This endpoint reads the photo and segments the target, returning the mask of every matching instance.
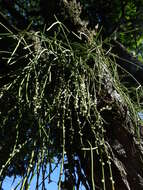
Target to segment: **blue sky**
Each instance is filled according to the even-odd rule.
[[[58,185],[57,185],[59,177],[60,170],[60,166],[58,167],[57,167],[51,176],[51,178],[52,182],[49,184],[48,185],[48,180],[46,180],[46,184],[45,182],[47,190],[58,190]],[[14,179],[13,177],[9,178],[11,177],[6,177],[6,179],[4,180],[2,188],[5,190],[14,190],[14,189],[19,182],[20,182],[21,178],[19,177],[18,176],[13,184],[13,179]],[[36,177],[34,177],[29,189],[30,190],[35,190],[36,182]],[[86,189],[82,186],[81,185],[80,190],[84,190]],[[40,185],[39,190],[41,190],[42,187]],[[18,190],[20,190],[20,188],[15,189]],[[42,180],[42,176],[41,179],[39,180]]]
[[[3,187],[1,187],[5,190],[14,190],[15,187],[20,180],[19,176],[18,178],[17,176],[17,179],[16,179],[14,184],[12,184],[13,180],[13,177],[9,178],[10,177],[6,177],[5,182],[4,180]],[[57,183],[55,182],[51,182],[51,183],[46,185],[47,190],[57,190],[58,188]],[[34,190],[35,189],[36,179],[37,178],[34,178],[29,189],[30,190]],[[17,188],[17,190],[21,189],[19,188]],[[39,189],[40,190],[40,186]]]
[[[57,190],[58,188],[57,182],[58,182],[59,175],[60,171],[60,167],[56,167],[58,168],[55,170],[51,176],[51,178],[52,182],[49,184],[48,185],[48,180],[46,180],[46,184],[45,182],[47,190]],[[2,188],[5,190],[14,190],[15,187],[21,180],[20,176],[19,178],[18,176],[13,184],[13,179],[15,178],[11,177],[6,177],[6,179],[4,180]],[[34,177],[30,186],[29,190],[35,190],[36,182],[36,177]],[[42,178],[42,176],[40,179],[41,182]],[[19,188],[17,188],[17,190],[21,189]],[[40,188],[39,186],[39,190],[43,187]]]

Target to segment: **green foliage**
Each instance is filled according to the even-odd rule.
[[[39,1],[27,1],[17,0],[13,2],[11,1],[7,1],[1,0],[1,11],[7,20],[9,18],[10,23],[20,29],[25,29],[28,25],[32,23],[32,27],[35,29],[43,28],[45,24],[51,23],[54,19],[54,15],[60,20],[64,21],[64,19],[68,21],[72,20],[79,23],[80,16],[84,20],[88,22],[88,28],[94,28],[98,23],[99,28],[103,27],[102,32],[102,37],[107,37],[111,36],[116,38],[131,49],[140,51],[141,45],[139,47],[138,42],[141,37],[142,32],[143,4],[142,0],[129,0],[127,1],[109,0],[105,2],[104,0],[96,1],[98,0],[92,0],[86,1],[88,0],[77,1],[73,0],[69,1],[60,0],[56,1],[54,0],[50,3],[44,0]],[[78,23],[74,23],[75,25]]]
[[[128,130],[131,136],[138,134],[138,119],[137,112],[140,108],[140,86],[136,90],[137,98],[134,98],[136,105],[135,107],[133,99],[129,98],[130,92],[123,86],[119,82],[115,64],[108,58],[108,52],[102,49],[102,42],[98,40],[113,37],[119,39],[133,51],[138,50],[137,54],[142,58],[141,50],[142,46],[141,28],[142,18],[142,1],[89,1],[81,1],[82,6],[74,0],[67,3],[69,1],[54,1],[43,7],[48,1],[10,1],[5,2],[1,0],[3,11],[4,17],[0,15],[0,20],[7,22],[2,22],[0,27],[2,28],[0,50],[0,69],[0,111],[0,169],[1,185],[6,176],[18,175],[22,176],[22,182],[15,188],[28,189],[34,175],[37,175],[37,190],[39,186],[39,177],[41,169],[43,176],[42,186],[44,187],[46,178],[50,179],[51,173],[55,170],[51,166],[57,157],[56,168],[59,163],[61,167],[58,185],[60,190],[63,184],[61,178],[63,174],[68,176],[72,180],[71,186],[78,188],[80,183],[83,183],[85,187],[92,189],[96,188],[95,176],[99,178],[98,185],[105,190],[108,181],[112,190],[115,189],[113,170],[115,156],[110,143],[112,139],[112,130],[115,130],[115,126],[124,128],[131,126]],[[70,32],[61,22],[57,21],[50,25],[54,14],[66,24],[72,31]],[[85,177],[85,165],[90,162],[91,175]],[[93,28],[99,24],[99,27],[89,36],[90,31],[86,27],[87,23],[89,28]],[[58,13],[55,12],[60,4],[64,5]],[[97,163],[99,170],[94,172]],[[49,165],[49,170],[46,177],[46,170]],[[118,168],[119,172],[123,173],[122,168]],[[46,30],[45,23],[50,27]],[[81,18],[88,21],[82,22]],[[79,38],[77,32],[81,32]],[[91,35],[96,33],[96,37]],[[71,32],[75,31],[75,35]]]
[[[99,24],[99,28],[103,26],[102,36],[110,38],[109,37],[109,36],[113,38],[113,37],[117,39],[127,47],[136,52],[136,54],[141,53],[142,47],[141,43],[139,46],[138,42],[142,37],[142,25],[143,19],[142,21],[143,7],[143,2],[139,0],[140,1],[134,1],[130,0],[126,1],[121,1],[115,0],[111,1],[109,0],[105,2],[106,1],[95,1],[97,0],[89,1],[85,0],[81,1],[83,8],[83,18],[87,19],[89,22],[89,27],[95,28],[94,27],[98,24]]]
[[[107,56],[104,55],[101,44],[95,41],[84,43],[71,42],[68,37],[69,33],[64,26],[58,21],[46,30],[48,31],[54,27],[58,28],[53,37],[47,37],[44,33],[31,31],[16,35],[10,34],[10,36],[13,40],[15,45],[8,54],[4,55],[7,60],[7,67],[14,68],[13,71],[1,76],[0,81],[5,81],[1,87],[0,102],[0,127],[1,133],[0,155],[1,159],[0,164],[1,167],[0,174],[4,179],[6,175],[21,175],[23,178],[20,189],[29,188],[30,182],[34,175],[38,176],[42,167],[52,162],[53,158],[57,157],[61,167],[59,182],[59,189],[62,183],[61,178],[65,164],[65,157],[67,157],[68,163],[71,169],[70,175],[74,176],[77,173],[79,182],[81,173],[77,172],[75,161],[75,156],[79,156],[81,150],[85,156],[90,149],[91,151],[91,160],[93,156],[93,149],[95,149],[102,166],[101,178],[105,190],[105,176],[104,159],[107,161],[108,171],[111,178],[112,189],[114,189],[114,183],[112,173],[110,152],[106,142],[105,134],[107,122],[104,113],[111,113],[120,120],[121,115],[116,113],[122,103],[129,107],[132,120],[136,122],[136,113],[130,101],[118,84],[117,79],[112,77],[113,75],[110,70],[111,65]],[[92,169],[92,186],[94,187],[94,172]],[[43,178],[46,178],[46,166],[45,168]],[[86,178],[82,182],[87,183]],[[45,180],[42,181],[44,187]],[[92,168],[94,164],[92,159]],[[48,174],[50,176],[50,170]]]

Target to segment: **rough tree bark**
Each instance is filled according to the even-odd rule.
[[[73,161],[71,154],[75,153],[79,158],[79,162],[74,163],[79,170],[79,180],[83,182],[87,190],[90,189],[103,189],[104,184],[107,190],[113,189],[118,190],[143,190],[143,147],[142,138],[139,139],[135,132],[137,129],[132,119],[127,106],[120,96],[114,88],[111,78],[105,68],[104,75],[104,84],[102,84],[102,88],[101,93],[97,94],[98,100],[98,111],[108,106],[112,109],[106,109],[102,111],[102,116],[105,122],[104,127],[104,142],[100,145],[105,151],[100,153],[100,147],[98,151],[97,150],[95,142],[97,137],[92,133],[88,129],[88,122],[83,129],[83,138],[83,144],[88,146],[83,148],[77,146],[79,142],[78,140],[79,136],[78,131],[75,135],[74,140],[74,144],[70,145],[66,145],[66,150],[69,160]],[[42,11],[45,19],[51,18],[55,14],[57,9],[62,10],[62,15],[58,14],[59,18],[63,18],[63,14],[66,17],[63,21],[67,27],[72,31],[79,34],[81,32],[86,34],[88,41],[90,33],[87,29],[85,23],[81,21],[80,17],[80,13],[79,4],[77,4],[75,17],[73,16],[70,7],[73,1],[76,4],[74,0],[69,2],[65,0],[57,1],[53,0],[51,4],[46,0],[41,0],[43,9]],[[112,50],[116,57],[117,63],[121,64],[126,64],[124,68],[129,72],[141,83],[143,82],[142,67],[141,63],[131,56],[121,44],[115,41],[114,40]],[[69,175],[66,180],[63,184],[64,188],[69,190],[73,188],[75,182],[73,177]],[[69,132],[67,129],[67,138],[70,136]],[[85,171],[83,176],[81,170]],[[103,176],[103,166],[104,168],[104,179]],[[51,9],[51,12],[48,11],[48,8]],[[110,172],[110,165],[112,169]],[[90,144],[87,144],[89,140]],[[101,157],[102,155],[102,159],[98,159]],[[130,65],[131,61],[133,64]]]
[[[139,190],[143,189],[143,166],[142,168],[143,163],[142,158],[143,160],[143,146],[142,139],[139,141],[137,136],[133,132],[135,127],[131,120],[130,116],[128,112],[128,108],[119,96],[112,87],[110,80],[107,80],[108,76],[109,75],[105,75],[106,85],[101,89],[105,88],[106,95],[102,100],[103,105],[109,104],[108,105],[112,104],[112,110],[108,110],[103,111],[102,116],[108,124],[105,127],[105,132],[104,136],[106,140],[105,142],[107,150],[111,156],[111,163],[113,175],[113,179],[115,183],[115,190],[133,190],[137,189]],[[90,147],[86,154],[86,158],[84,159],[84,155],[82,151],[78,152],[81,162],[82,167],[87,177],[91,189],[93,188],[92,184],[91,173],[91,160]],[[94,170],[94,178],[96,186],[96,189],[102,189],[102,183],[101,181],[102,177],[101,164],[99,160],[99,156],[94,149],[93,153],[94,161],[93,160]],[[105,155],[103,155],[103,162],[105,165],[105,179],[106,189],[113,189],[112,186],[110,174],[109,175],[108,161]],[[87,138],[87,130],[84,138]],[[108,96],[108,104],[106,98]],[[93,143],[94,141],[97,139],[93,139]],[[110,90],[109,88],[110,85]]]
[[[107,150],[111,156],[111,163],[113,179],[115,183],[114,188],[113,186],[111,174],[109,172],[107,156],[103,155],[103,161],[99,160],[99,156],[94,149],[95,144],[90,145],[93,147],[93,163],[92,163],[90,147],[89,145],[86,152],[86,156],[84,155],[85,153],[83,150],[75,150],[80,159],[81,167],[84,171],[85,175],[90,187],[86,186],[87,189],[93,189],[93,182],[92,176],[94,179],[95,185],[95,189],[103,189],[102,176],[102,164],[105,164],[105,185],[108,190],[112,189],[119,190],[136,190],[134,189],[143,190],[143,154],[142,137],[139,142],[139,140],[135,133],[135,126],[128,111],[128,108],[125,103],[119,95],[114,89],[108,73],[105,72],[105,84],[102,88],[102,92],[105,92],[104,96],[101,94],[99,94],[99,102],[103,103],[99,104],[99,109],[107,105],[112,105],[112,109],[103,111],[102,116],[108,124],[104,126],[105,133],[104,136],[106,140],[105,143]],[[120,43],[116,41],[111,41],[112,48],[111,52],[115,55],[116,62],[122,67],[128,71],[136,80],[142,84],[143,80],[143,68],[142,64],[127,51]],[[85,132],[83,135],[83,139],[86,139],[85,145],[87,143],[87,139],[90,139],[90,142],[95,142],[96,138],[89,133],[86,126]],[[81,21],[79,18],[79,27],[77,32],[86,31],[86,27],[81,25]],[[77,147],[78,142],[75,141],[75,147]],[[94,173],[94,177],[92,175],[92,168]],[[75,30],[76,27],[74,28],[69,28]],[[69,182],[72,188],[71,182]]]

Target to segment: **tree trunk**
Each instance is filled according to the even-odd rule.
[[[108,104],[106,98],[100,99],[100,100],[104,106],[111,103],[113,105],[111,110],[106,110],[102,112],[102,116],[105,121],[108,125],[104,125],[104,139],[103,146],[105,151],[100,150],[100,146],[95,147],[96,136],[88,137],[88,129],[83,136],[83,139],[89,139],[93,144],[88,146],[88,150],[80,151],[77,153],[80,159],[81,165],[87,178],[89,185],[92,190],[95,182],[95,189],[103,189],[104,184],[107,190],[113,189],[118,190],[136,190],[134,189],[143,190],[143,146],[142,137],[140,132],[140,128],[134,123],[131,116],[128,111],[128,108],[125,103],[116,91],[112,89],[111,81],[106,79],[110,78],[106,74],[105,76],[106,82],[102,90],[107,93],[105,97],[108,97]],[[110,171],[110,165],[112,171]],[[91,175],[93,171],[93,176]]]

